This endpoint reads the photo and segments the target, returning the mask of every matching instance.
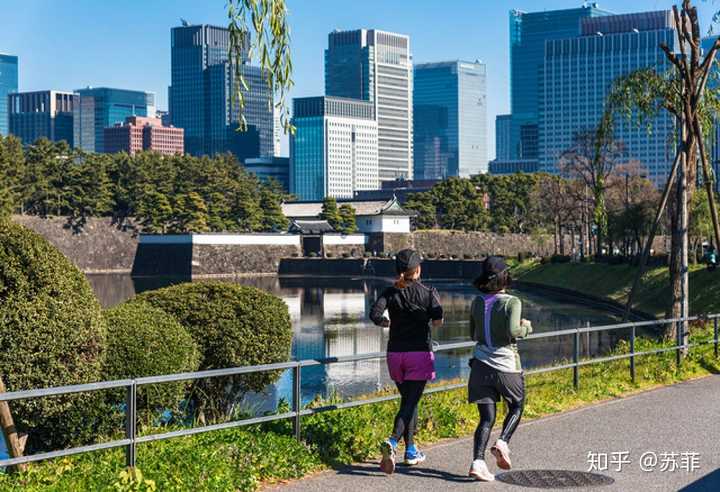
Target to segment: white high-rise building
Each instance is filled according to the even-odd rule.
[[[273,122],[273,157],[280,157],[281,153],[281,140],[284,130],[281,123],[280,112],[274,107]]]
[[[333,97],[294,98],[293,105],[293,124],[297,130],[290,140],[290,191],[301,200],[321,200],[326,197],[353,198],[355,191],[377,189],[379,185],[378,158],[378,126],[375,120],[373,104],[365,101]]]
[[[378,125],[378,150],[379,176],[381,181],[394,180],[399,178],[412,179],[413,175],[413,71],[409,36],[377,30],[360,29],[352,31],[335,31],[329,34],[328,47],[325,52],[325,90],[327,96],[361,99],[372,103]]]

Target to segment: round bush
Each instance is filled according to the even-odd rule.
[[[189,333],[176,319],[164,311],[144,302],[139,301],[119,305],[104,312],[108,331],[107,344],[107,352],[104,367],[104,378],[110,380],[189,372],[194,372],[199,368],[200,358],[198,346]],[[147,412],[177,409],[184,397],[188,382],[181,382],[144,386],[138,389],[138,408]]]
[[[291,323],[287,306],[280,298],[257,288],[222,282],[199,282],[180,284],[140,294],[132,302],[146,302],[175,317],[189,332],[200,348],[201,354],[200,370],[204,370],[281,362],[289,360],[292,336]],[[224,414],[237,399],[239,393],[250,391],[260,391],[278,379],[281,373],[276,371],[250,374],[226,378],[215,378],[203,380],[201,386],[207,400],[199,403],[204,406],[212,402],[211,410]]]
[[[65,257],[41,236],[17,224],[0,220],[0,373],[9,391],[34,389],[100,381],[105,338],[105,327],[100,307],[85,276]],[[26,451],[31,452],[60,448],[88,441],[96,429],[98,419],[89,414],[96,410],[102,413],[95,403],[99,400],[97,392],[57,397],[15,401],[10,404],[17,427],[29,435]]]

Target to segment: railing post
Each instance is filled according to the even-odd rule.
[[[714,317],[714,355],[717,359],[718,356],[719,334],[719,321],[718,317]]]
[[[630,348],[630,354],[631,352],[630,361],[630,368],[631,378],[632,384],[636,382],[635,352],[636,334],[636,326],[632,325],[631,331]]]
[[[573,385],[575,390],[578,390],[579,386],[579,368],[578,364],[579,360],[579,355],[580,335],[579,328],[577,328],[574,335],[573,352],[573,364],[574,362],[573,371]]]
[[[301,369],[302,367],[300,362],[298,361],[297,365],[293,367],[293,410],[295,414],[293,422],[293,428],[295,437],[298,441],[301,440]]]
[[[129,439],[130,441],[126,448],[126,466],[133,469],[136,465],[136,429],[137,417],[136,404],[137,388],[134,379],[131,384],[126,387],[126,439]]]
[[[683,321],[677,321],[676,324],[676,369],[679,370],[681,366],[682,353],[681,348],[682,343],[681,343],[683,335],[682,333],[683,327]]]

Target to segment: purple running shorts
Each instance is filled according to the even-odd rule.
[[[435,357],[433,352],[418,351],[420,352],[387,352],[387,362],[390,376],[393,381],[397,383],[401,383],[407,380],[415,381],[434,380],[436,375],[434,364]]]

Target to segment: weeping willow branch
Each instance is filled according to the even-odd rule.
[[[233,84],[235,101],[240,109],[240,129],[247,129],[247,122],[244,114],[245,100],[245,92],[250,90],[242,72],[242,64],[243,60],[258,61],[265,81],[272,95],[269,110],[276,109],[279,113],[280,121],[286,133],[295,131],[290,122],[290,114],[287,100],[289,91],[294,84],[292,77],[292,63],[290,51],[290,30],[288,22],[288,13],[285,0],[227,0],[228,27],[230,35],[229,56],[237,83]]]

